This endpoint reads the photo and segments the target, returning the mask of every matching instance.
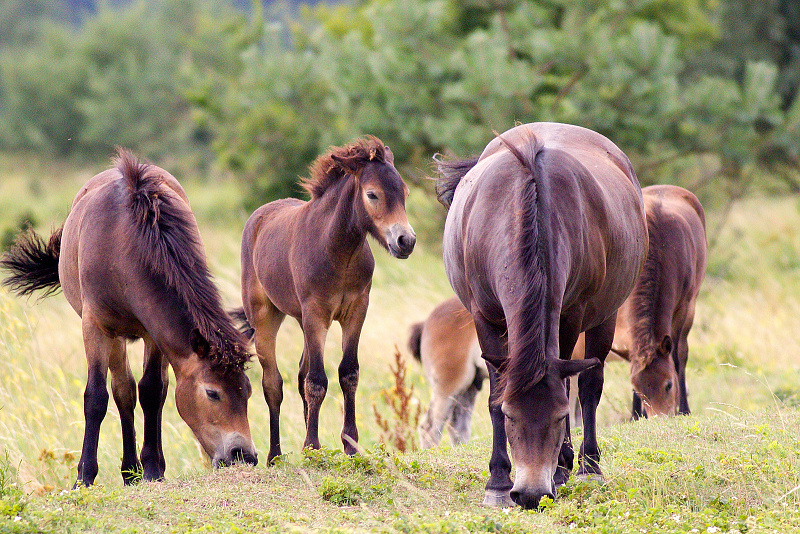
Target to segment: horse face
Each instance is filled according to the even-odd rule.
[[[502,410],[505,416],[505,427],[510,451],[516,470],[513,487],[510,493],[512,500],[524,508],[528,509],[537,507],[542,496],[555,497],[554,477],[558,464],[558,459],[566,429],[566,418],[569,414],[568,401],[563,380],[553,372],[547,372],[544,378],[526,393],[511,401],[503,401]]]
[[[231,370],[224,374],[211,368],[209,361],[194,354],[175,369],[176,383],[175,399],[178,412],[191,429],[215,467],[241,462],[257,465],[257,456],[251,437],[247,414],[247,403],[252,391],[249,380],[242,369]]]
[[[644,409],[648,417],[663,415],[675,415],[678,410],[678,377],[671,354],[672,345],[669,336],[665,336],[659,346],[649,348],[656,353],[642,369],[634,365],[631,370],[631,380],[634,391],[641,397]]]
[[[410,255],[414,248],[416,241],[416,235],[408,221],[405,209],[405,200],[409,193],[409,188],[403,181],[394,166],[389,162],[369,162],[364,168],[360,177],[360,186],[362,198],[366,212],[373,225],[372,234],[394,257],[404,259]]]

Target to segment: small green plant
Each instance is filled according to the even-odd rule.
[[[408,386],[406,381],[407,371],[404,359],[396,345],[395,348],[395,367],[390,366],[394,380],[394,384],[391,388],[382,390],[381,395],[384,402],[390,409],[392,415],[388,418],[384,418],[373,403],[373,410],[376,422],[381,431],[380,441],[402,452],[416,450],[416,430],[421,413],[421,406],[419,402],[415,402],[413,385]],[[416,404],[416,409],[412,408]]]
[[[323,499],[339,506],[351,506],[359,504],[363,499],[363,493],[361,488],[354,484],[340,478],[325,477],[322,482],[320,492]]]

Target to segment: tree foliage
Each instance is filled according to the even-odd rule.
[[[746,62],[741,77],[703,71],[690,61],[701,52],[712,50],[719,37],[714,0],[591,0],[468,0],[426,0],[415,2],[372,0],[355,5],[307,9],[300,20],[289,24],[267,23],[261,38],[244,52],[242,71],[205,94],[202,107],[216,137],[215,145],[221,160],[241,172],[255,187],[254,204],[275,196],[299,193],[293,184],[315,153],[359,135],[371,132],[390,144],[407,177],[418,178],[427,171],[430,154],[443,151],[463,155],[480,151],[496,130],[503,131],[518,122],[557,121],[582,125],[607,135],[630,155],[643,183],[672,182],[711,192],[738,194],[748,187],[755,172],[780,155],[781,165],[772,165],[772,171],[795,177],[800,109],[782,110],[777,88],[779,72],[773,62]]]

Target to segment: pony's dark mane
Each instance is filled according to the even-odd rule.
[[[539,178],[542,174],[537,159],[543,148],[543,144],[533,133],[523,144],[522,149],[514,146],[495,132],[498,138],[524,168],[530,178],[521,182],[521,190],[518,196],[517,216],[514,240],[515,246],[515,260],[520,273],[524,274],[524,285],[520,289],[519,314],[507,318],[510,336],[512,331],[518,335],[513,346],[509,345],[508,360],[501,370],[502,400],[510,401],[519,398],[541,380],[546,370],[547,318],[547,299],[550,279],[549,266],[550,258],[548,216],[549,204],[546,200],[547,193],[542,190],[544,186]]]
[[[632,342],[635,349],[631,352],[636,361],[632,362],[636,368],[643,368],[650,364],[656,356],[654,332],[656,317],[659,307],[659,289],[661,285],[662,272],[663,268],[659,257],[660,249],[663,245],[664,241],[660,226],[656,221],[662,217],[661,204],[655,204],[652,209],[652,213],[647,217],[649,241],[648,254],[640,276],[630,296],[632,307],[631,312],[637,319],[635,323],[631,325],[631,332]]]
[[[167,287],[175,291],[195,326],[210,345],[210,357],[214,368],[224,373],[234,369],[242,369],[251,356],[246,350],[247,342],[223,309],[220,296],[208,269],[196,224],[190,210],[180,202],[174,192],[164,187],[160,168],[141,162],[129,152],[119,149],[115,163],[129,189],[129,207],[132,213],[134,228],[130,235],[130,248],[141,265],[163,281]]]
[[[309,167],[309,176],[301,179],[300,185],[309,195],[313,199],[321,197],[330,186],[349,174],[354,174],[368,162],[387,162],[387,149],[384,144],[379,138],[370,135],[341,147],[331,147],[328,152],[318,157]]]
[[[441,204],[448,208],[452,202],[455,191],[460,181],[477,163],[479,159],[479,155],[472,156],[459,160],[444,160],[436,155],[434,159],[439,177],[436,181],[436,190],[437,198]]]

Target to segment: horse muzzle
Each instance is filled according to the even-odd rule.
[[[525,469],[518,467],[515,478],[515,482],[510,492],[510,496],[513,501],[524,509],[537,509],[542,498],[546,496],[554,500],[556,492],[551,476],[549,481],[542,480],[540,484],[526,484],[527,473]]]
[[[416,235],[413,229],[410,225],[403,225],[396,223],[391,226],[387,233],[387,244],[390,254],[395,257],[401,259],[407,259],[412,252],[416,243]]]
[[[237,433],[225,439],[220,451],[213,456],[212,465],[216,468],[233,465],[239,463],[252,465],[254,466],[258,464],[258,458],[252,441],[240,434]]]

